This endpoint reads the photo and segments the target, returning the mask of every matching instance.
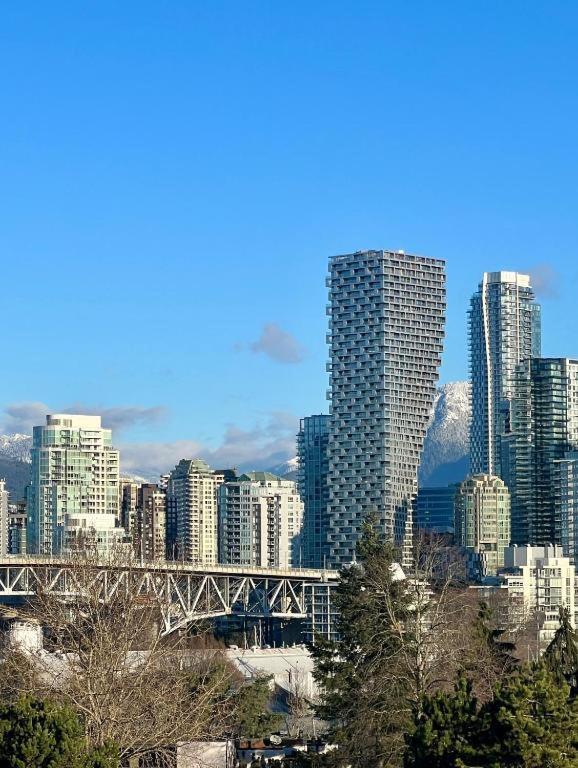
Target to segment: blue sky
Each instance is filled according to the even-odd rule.
[[[215,462],[264,462],[289,452],[299,415],[326,410],[325,277],[328,255],[364,248],[397,248],[447,259],[449,308],[442,381],[467,377],[466,304],[484,270],[514,269],[534,271],[542,292],[544,354],[578,356],[575,307],[578,283],[578,89],[578,5],[573,2],[353,2],[151,1],[47,2],[3,3],[0,12],[0,240],[3,327],[0,430],[23,428],[45,410],[75,406],[104,411],[125,451],[127,470],[169,469],[179,455],[204,454]]]

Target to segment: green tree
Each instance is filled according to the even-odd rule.
[[[234,695],[232,701],[232,713],[234,720],[234,734],[239,737],[252,738],[261,738],[269,735],[280,727],[282,720],[280,716],[269,711],[269,706],[271,699],[271,676],[257,677],[251,684],[241,686]]]
[[[84,729],[79,719],[73,710],[66,706],[60,706],[50,701],[27,698],[22,698],[13,704],[0,706],[0,768],[114,768],[119,765],[114,750],[102,748],[95,753],[87,749]]]
[[[518,661],[515,655],[515,643],[503,639],[505,631],[495,625],[494,613],[486,601],[481,601],[474,629],[490,652],[492,657],[502,672],[510,673],[518,665]]]
[[[494,698],[485,704],[481,712],[479,764],[493,768],[578,768],[578,752],[576,746],[578,735],[578,712],[574,701],[569,700],[569,688],[564,682],[560,683],[543,662],[520,668],[496,686]]]
[[[399,764],[403,748],[405,731],[411,722],[411,707],[408,701],[408,679],[396,674],[396,666],[400,653],[403,634],[400,630],[407,618],[410,607],[404,582],[396,578],[396,551],[377,534],[377,521],[373,515],[364,521],[357,549],[357,561],[341,571],[341,578],[335,594],[335,605],[338,615],[336,628],[339,639],[333,643],[319,638],[311,648],[315,663],[314,675],[321,689],[321,702],[317,708],[318,717],[330,724],[330,738],[339,744],[339,754],[331,756],[333,760],[371,768]]]
[[[415,725],[415,729],[407,738],[407,751],[404,764],[407,768],[459,768],[465,765],[475,765],[476,747],[480,725],[478,702],[472,693],[472,683],[461,675],[453,692],[438,692],[423,699],[421,712]]]
[[[560,625],[544,654],[544,661],[549,670],[553,673],[559,682],[564,681],[570,686],[570,698],[575,698],[578,691],[578,637],[572,625],[568,608],[564,607],[560,611]]]
[[[560,683],[543,662],[516,670],[495,686],[494,697],[479,708],[471,693],[471,685],[464,680],[460,680],[453,695],[441,693],[425,698],[422,714],[413,733],[407,740],[406,768],[463,768],[467,766],[479,766],[485,768],[578,768],[578,712],[575,700],[569,699],[569,688],[565,682]]]

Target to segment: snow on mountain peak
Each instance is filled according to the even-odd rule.
[[[32,439],[30,436],[17,433],[7,435],[0,435],[0,456],[2,456],[24,462],[30,462],[30,450],[32,443]]]

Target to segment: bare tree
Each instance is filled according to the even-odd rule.
[[[294,737],[298,736],[305,730],[313,730],[308,728],[307,717],[311,713],[310,696],[307,673],[304,669],[294,668],[287,672],[288,682],[288,694],[287,698],[288,712],[286,719],[287,730],[290,736]]]
[[[392,626],[398,635],[397,651],[392,663],[393,673],[400,679],[407,694],[408,703],[418,716],[424,695],[452,686],[457,672],[461,667],[470,641],[468,629],[472,625],[475,615],[475,609],[469,598],[466,583],[464,562],[458,551],[438,537],[420,536],[415,542],[411,567],[405,569],[406,592],[409,598],[409,609],[403,622],[393,622],[394,607],[387,593],[384,597],[385,608],[392,611]]]
[[[218,650],[188,650],[186,636],[163,637],[161,615],[167,608],[156,595],[142,593],[142,583],[129,565],[123,565],[123,577],[114,589],[104,593],[102,567],[89,558],[77,558],[67,567],[73,569],[74,592],[60,595],[47,585],[40,585],[27,613],[44,627],[47,652],[33,656],[34,674],[20,674],[21,691],[57,698],[70,704],[83,716],[89,742],[95,746],[113,743],[119,747],[122,758],[155,754],[157,761],[164,756],[169,760],[174,744],[179,741],[208,739],[220,736],[231,715],[232,687],[236,672]],[[13,664],[18,662],[17,656],[12,656]]]

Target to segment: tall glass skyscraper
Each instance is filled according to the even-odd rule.
[[[312,415],[301,420],[299,432],[297,436],[298,466],[298,482],[299,492],[304,505],[302,547],[302,563],[304,567],[315,568],[322,568],[325,564],[327,533],[328,471],[329,415]]]
[[[401,546],[407,559],[411,542],[411,507],[417,488],[417,471],[434,396],[443,345],[445,313],[445,261],[382,250],[360,252],[332,257],[329,266],[328,286],[329,290],[330,410],[328,456],[329,495],[328,502],[328,554],[331,565],[347,563],[353,559],[362,521],[369,513],[376,512],[382,532]]]
[[[517,367],[512,405],[512,432],[503,440],[504,458],[504,479],[510,489],[512,498],[512,542],[519,545],[525,544],[540,545],[563,543],[563,519],[564,511],[558,501],[560,497],[561,467],[557,462],[566,458],[570,452],[578,450],[578,361],[564,358],[539,358],[523,362]]]
[[[522,360],[540,356],[541,338],[540,306],[535,303],[529,276],[514,272],[501,271],[485,273],[477,291],[471,298],[469,314],[469,336],[472,415],[470,436],[471,472],[502,476],[500,447],[502,435],[510,430],[510,405],[513,392],[515,368]]]

